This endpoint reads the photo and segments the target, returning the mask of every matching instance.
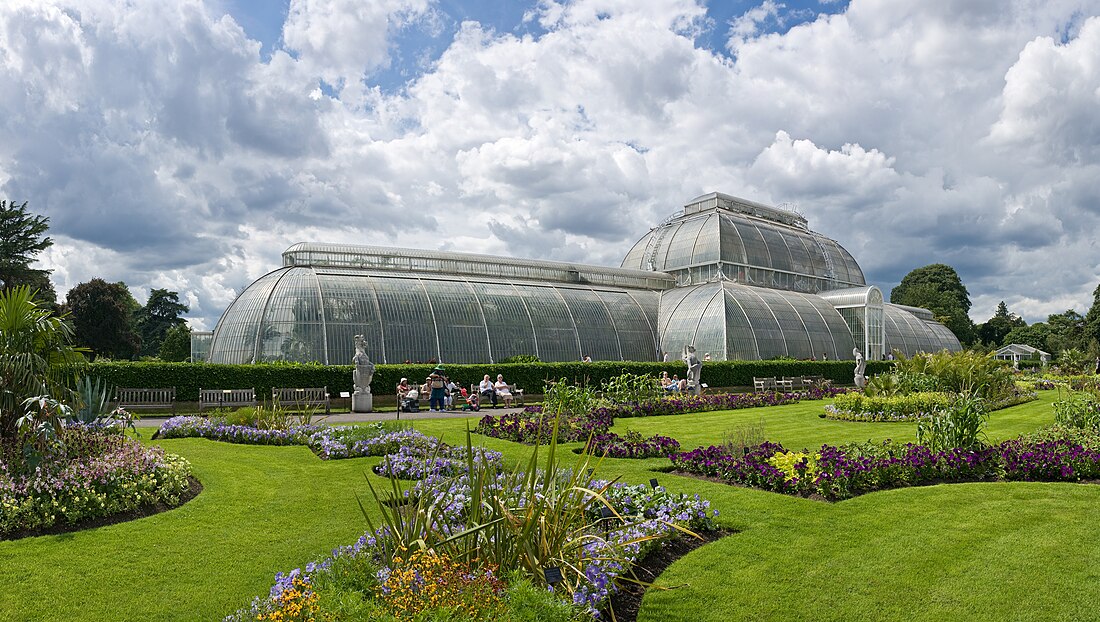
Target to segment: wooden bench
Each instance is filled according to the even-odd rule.
[[[514,405],[524,406],[524,390],[518,387],[514,384],[508,384],[509,391],[512,395]],[[480,383],[472,383],[469,390],[471,394],[478,394],[480,399]],[[484,403],[480,405],[484,408]]]
[[[280,406],[299,410],[309,407],[324,407],[326,415],[330,414],[330,397],[326,387],[298,388],[272,388],[272,401]]]
[[[200,389],[198,408],[200,412],[206,409],[232,407],[257,406],[254,388],[246,389]]]
[[[171,409],[174,415],[176,410],[175,395],[175,386],[166,388],[116,388],[115,395],[118,407],[126,410],[153,409]]]
[[[758,393],[769,392],[773,392],[777,390],[776,377],[765,377],[763,378],[753,377],[754,385],[754,392]]]

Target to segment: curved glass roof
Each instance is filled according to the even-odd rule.
[[[887,303],[883,305],[885,323],[885,352],[898,351],[909,357],[919,352],[937,352],[944,349],[955,352],[962,350],[961,345],[953,333],[945,326],[933,320],[925,320],[910,312],[913,308]],[[930,315],[927,310],[919,309]]]
[[[837,242],[805,228],[805,219],[796,214],[712,192],[688,204],[683,215],[670,219],[641,238],[627,254],[622,264],[623,268],[668,272],[679,277],[680,285],[685,283],[684,275],[694,282],[711,275],[738,282],[785,290],[813,292],[865,285],[864,275],[854,258]],[[717,270],[700,270],[706,266],[718,266]]]
[[[364,334],[368,344],[367,354],[377,363],[432,360],[454,363],[492,362],[517,354],[535,354],[545,361],[576,361],[587,355],[597,360],[655,360],[657,346],[655,332],[659,294],[653,291],[616,289],[592,286],[507,282],[453,275],[401,275],[342,268],[284,267],[258,279],[240,295],[223,316],[214,333],[209,356],[210,362],[241,363],[276,360],[348,364],[354,354],[354,335]]]
[[[846,321],[837,310],[820,297],[810,294],[747,286],[725,281],[675,289],[662,293],[660,315],[661,346],[664,351],[680,353],[685,345],[694,343],[699,354],[710,353],[714,360],[743,360],[766,359],[783,356],[801,359],[818,358],[825,354],[832,359],[851,358],[854,342]]]
[[[676,279],[668,275],[647,271],[550,261],[513,258],[479,254],[370,246],[303,242],[291,246],[282,254],[284,267],[303,266],[366,269],[384,271],[493,277],[500,279],[518,279],[551,282],[644,288],[658,290],[673,287]]]

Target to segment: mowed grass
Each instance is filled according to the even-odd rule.
[[[654,477],[671,490],[701,494],[720,511],[719,523],[739,533],[699,549],[673,565],[657,583],[680,588],[647,594],[640,620],[768,620],[775,619],[868,620],[952,619],[1017,620],[1097,619],[1093,604],[1100,601],[1100,525],[1092,517],[1100,504],[1100,486],[1066,484],[963,484],[885,491],[833,505],[655,472],[669,465],[663,458],[639,461],[607,459],[596,475],[641,484]],[[369,498],[364,477],[377,458],[322,462],[306,449],[229,445],[195,438],[157,442],[191,461],[206,490],[182,508],[138,521],[69,534],[0,543],[0,620],[216,620],[267,591],[275,572],[298,567],[356,539],[366,528],[355,497]],[[673,435],[685,448],[720,443],[727,432],[745,424],[763,425],[765,437],[798,448],[855,441],[913,438],[914,424],[866,424],[820,420],[822,401],[790,406],[617,421],[616,429]],[[1008,438],[1054,421],[1050,403],[1058,393],[1046,391],[1039,401],[993,413],[988,430],[991,441]],[[415,426],[450,443],[464,442],[466,426],[477,425],[476,419],[418,420]],[[475,442],[503,451],[512,462],[525,461],[532,449],[514,443],[474,436]]]

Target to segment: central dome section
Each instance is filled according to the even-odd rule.
[[[685,205],[683,212],[674,215],[642,237],[627,254],[622,264],[623,268],[657,271],[672,274],[680,286],[722,280],[775,289],[812,293],[866,285],[864,276],[853,256],[835,241],[808,229],[806,219],[796,213],[715,192],[698,197]]]

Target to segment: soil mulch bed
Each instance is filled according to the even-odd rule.
[[[11,540],[16,540],[29,537],[70,533],[129,521],[153,515],[180,507],[197,496],[203,489],[202,485],[196,477],[190,476],[188,490],[181,495],[179,505],[171,506],[164,503],[148,504],[130,511],[105,516],[88,518],[74,523],[68,523],[56,524],[45,528],[21,530],[0,534],[0,541]]]
[[[684,534],[674,540],[665,543],[648,553],[632,567],[636,579],[650,584],[674,562],[699,547],[735,533],[733,530],[720,529],[715,531],[697,533],[703,539],[698,539]],[[636,583],[622,582],[619,587],[619,591],[611,596],[610,602],[616,622],[635,622],[647,587]],[[600,619],[613,619],[607,610],[601,612]]]

